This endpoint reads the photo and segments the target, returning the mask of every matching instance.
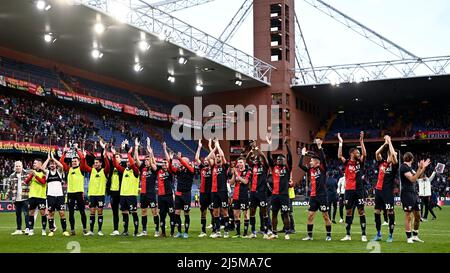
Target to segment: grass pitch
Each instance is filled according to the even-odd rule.
[[[436,210],[438,219],[421,223],[420,236],[426,243],[406,244],[406,236],[404,232],[404,214],[400,207],[396,207],[396,226],[393,243],[385,243],[388,227],[383,225],[383,241],[378,244],[369,242],[375,234],[373,207],[366,208],[367,222],[367,232],[369,243],[364,243],[360,240],[361,230],[359,224],[359,217],[355,217],[354,223],[352,227],[352,241],[348,242],[339,241],[345,234],[345,224],[333,224],[332,235],[333,239],[330,243],[325,241],[325,229],[321,215],[316,215],[314,230],[314,240],[305,242],[301,240],[306,234],[306,207],[295,207],[294,210],[296,230],[296,234],[291,235],[291,241],[284,240],[283,233],[278,240],[264,240],[260,234],[257,239],[225,239],[197,238],[200,231],[200,213],[198,208],[193,208],[191,212],[191,219],[190,238],[186,239],[164,238],[153,238],[153,232],[154,228],[153,219],[149,216],[148,226],[149,236],[137,238],[132,237],[108,236],[112,229],[112,216],[109,210],[105,211],[103,230],[105,236],[101,237],[97,236],[87,237],[82,235],[79,214],[76,213],[77,235],[70,237],[62,237],[59,219],[56,215],[56,222],[58,229],[54,237],[41,237],[41,226],[40,217],[38,217],[35,226],[35,235],[31,237],[10,235],[15,229],[15,213],[0,213],[0,252],[25,253],[67,253],[73,251],[73,247],[78,247],[81,253],[139,253],[144,252],[187,253],[213,252],[218,253],[272,253],[276,252],[337,253],[366,253],[374,251],[385,253],[407,253],[411,252],[430,253],[450,252],[450,208],[444,207],[442,211]],[[130,216],[130,231],[134,230]],[[89,211],[87,215],[89,221]],[[257,219],[257,229],[259,224]],[[230,232],[231,236],[235,232]]]

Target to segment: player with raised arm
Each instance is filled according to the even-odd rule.
[[[171,163],[169,164],[172,172],[176,176],[177,180],[177,188],[175,194],[175,220],[177,225],[178,231],[174,238],[188,238],[188,234],[190,223],[190,218],[191,196],[191,191],[195,172],[194,168],[187,157],[183,157],[179,151],[177,154],[177,158],[181,165],[180,167],[176,167]],[[182,210],[184,214],[184,223],[185,229],[182,235],[181,214]]]
[[[132,214],[134,226],[134,231],[133,235],[136,236],[138,235],[139,223],[139,219],[137,213],[137,197],[139,193],[139,168],[135,163],[133,158],[131,154],[133,148],[129,148],[127,155],[128,159],[126,168],[122,167],[114,155],[117,154],[115,149],[111,146],[111,150],[113,153],[113,165],[122,175],[122,182],[120,192],[120,205],[122,213],[123,219],[123,224],[124,230],[121,236],[128,236],[129,214],[130,212]],[[122,147],[126,148],[127,142],[126,140],[122,143]]]
[[[45,174],[42,168],[43,163],[41,159],[35,159],[33,163],[33,170],[29,172],[29,174],[24,182],[29,186],[29,225],[30,230],[28,235],[33,237],[34,233],[34,218],[35,210],[38,209],[40,213],[41,217],[42,225],[42,235],[46,236],[47,217],[46,214],[46,191],[47,187]]]
[[[103,224],[103,207],[104,209],[106,191],[107,177],[110,168],[109,164],[109,160],[104,160],[104,167],[102,167],[102,158],[95,158],[94,163],[92,167],[87,165],[86,158],[86,153],[84,150],[80,157],[81,164],[80,167],[83,172],[90,173],[89,179],[88,192],[90,215],[90,230],[84,235],[93,237],[94,233],[95,218],[96,212],[98,217],[98,235],[103,236],[102,228]],[[107,150],[103,149],[103,158],[106,158],[106,151]]]
[[[357,206],[360,219],[360,224],[362,232],[361,240],[367,243],[366,228],[366,220],[364,208],[365,200],[363,176],[365,167],[366,151],[364,143],[364,132],[360,131],[360,136],[361,154],[358,148],[351,148],[349,152],[350,158],[346,159],[342,154],[343,140],[338,132],[338,136],[339,141],[338,157],[344,165],[345,169],[345,180],[346,178],[345,193],[346,219],[345,221],[346,225],[346,236],[340,240],[343,241],[347,241],[351,240],[351,227],[353,220],[353,209]]]
[[[157,205],[156,190],[156,163],[151,146],[150,139],[151,138],[147,137],[146,142],[147,142],[146,149],[147,154],[145,157],[144,164],[139,160],[139,156],[138,151],[139,143],[138,139],[135,140],[135,144],[134,155],[136,163],[139,167],[140,171],[140,190],[141,188],[140,197],[141,217],[142,227],[142,231],[137,237],[147,236],[147,222],[148,208],[150,208],[153,217],[153,221],[155,225],[155,237],[159,237],[159,217]]]
[[[228,186],[228,170],[230,166],[226,159],[223,151],[218,140],[214,138],[214,148],[206,160],[211,160],[210,162],[212,169],[212,191],[211,200],[213,208],[214,222],[213,224],[215,232],[211,234],[210,238],[217,238],[221,237],[220,228],[220,214],[224,219],[224,238],[229,238],[229,225],[228,202],[228,196],[227,192]]]
[[[303,164],[304,159],[307,154],[306,146],[302,148],[299,162],[299,166],[304,172],[308,174],[310,180],[309,185],[311,190],[309,204],[309,209],[307,221],[307,236],[302,240],[313,240],[313,228],[314,218],[317,211],[320,210],[322,213],[326,228],[326,241],[331,241],[331,223],[328,212],[329,206],[327,195],[327,165],[324,152],[322,146],[322,140],[317,138],[315,141],[317,145],[319,154],[309,153],[310,158],[309,167]]]
[[[405,212],[405,231],[407,238],[407,243],[425,242],[418,237],[420,222],[420,199],[417,193],[416,189],[415,184],[420,176],[424,173],[426,169],[431,163],[430,159],[425,160],[421,160],[418,164],[418,168],[416,172],[412,169],[412,164],[414,160],[414,156],[411,152],[407,152],[403,155],[403,159],[404,163],[400,167],[401,195],[401,200],[404,212]],[[411,233],[411,213],[414,217],[414,221],[413,230]]]
[[[251,150],[247,155],[247,161],[249,161],[249,165],[251,173],[250,186],[250,218],[251,232],[250,238],[256,238],[256,211],[259,206],[262,221],[261,225],[263,229],[264,235],[264,239],[268,239],[269,235],[269,216],[268,214],[267,179],[269,167],[267,158],[256,145],[255,141]]]
[[[243,238],[248,238],[249,215],[248,214],[249,203],[248,186],[251,174],[250,170],[246,168],[245,162],[245,158],[241,157],[237,160],[236,167],[231,169],[232,171],[232,177],[230,181],[234,186],[233,199],[233,209],[234,219],[236,227],[236,234],[233,238],[241,238],[240,230],[241,224],[240,225],[241,212],[244,216],[244,231]]]
[[[284,143],[287,149],[287,157],[281,154],[277,156],[276,163],[273,160],[270,148],[267,154],[268,162],[271,169],[273,183],[271,204],[272,212],[272,235],[270,235],[269,239],[273,239],[278,238],[277,230],[278,216],[278,212],[281,210],[285,234],[285,239],[289,240],[290,227],[289,212],[290,211],[288,190],[290,182],[292,167],[292,156],[290,148],[286,139],[285,138]],[[268,145],[272,147],[272,139],[268,135],[266,138]]]
[[[164,142],[162,143],[165,156],[165,160],[164,158],[161,166],[157,166],[156,171],[158,191],[158,204],[160,217],[161,235],[162,237],[166,237],[166,220],[167,214],[169,214],[170,222],[170,235],[173,236],[175,224],[174,208],[173,189],[173,175],[170,169],[170,165],[173,157],[173,153],[167,151],[167,144]]]
[[[71,236],[67,230],[67,224],[65,214],[66,203],[65,202],[65,195],[63,190],[64,178],[64,173],[62,164],[54,158],[53,152],[49,152],[47,160],[43,163],[42,168],[46,174],[47,192],[47,205],[48,213],[47,217],[50,231],[48,235],[50,237],[54,236],[54,232],[56,231],[56,228],[54,220],[54,212],[58,211],[60,217],[60,221],[63,233],[63,236]]]
[[[65,163],[65,159],[66,155],[69,150],[68,147],[64,147],[63,153],[59,161],[62,165],[65,172],[67,172],[67,200],[69,212],[69,220],[71,231],[71,235],[74,236],[75,234],[75,206],[79,210],[81,218],[83,229],[83,234],[87,234],[86,226],[87,222],[85,210],[84,189],[84,173],[81,171],[80,164],[81,153],[78,149],[78,145],[76,142],[73,146],[75,152],[78,154],[71,159],[71,168]]]
[[[122,174],[113,166],[113,161],[106,152],[106,144],[101,137],[99,143],[102,148],[101,154],[103,161],[109,160],[110,171],[107,175],[107,180],[106,191],[110,198],[110,203],[113,216],[113,232],[109,235],[113,236],[117,236],[121,234],[118,230],[119,220],[120,192],[122,178]],[[112,155],[115,161],[121,162],[121,158],[120,154],[116,154],[112,153]]]
[[[212,217],[211,194],[211,188],[212,182],[211,169],[209,160],[205,160],[201,161],[200,158],[200,153],[202,146],[201,139],[198,142],[198,147],[195,156],[195,160],[198,165],[198,169],[200,176],[200,200],[201,222],[201,232],[198,237],[202,238],[207,236],[206,231],[206,219],[207,211],[209,210]],[[212,152],[212,149],[209,151]]]
[[[398,171],[399,166],[396,152],[392,144],[390,136],[386,135],[384,138],[386,142],[376,151],[375,156],[378,163],[378,178],[375,190],[375,210],[374,214],[377,233],[373,241],[378,241],[382,240],[381,229],[381,211],[387,210],[389,221],[389,234],[387,242],[392,242],[395,223],[394,200],[394,181]],[[385,158],[383,158],[382,153],[387,146],[389,149]]]

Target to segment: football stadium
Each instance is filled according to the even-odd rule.
[[[444,54],[416,55],[395,42],[395,34],[389,38],[365,24],[364,15],[344,12],[337,0],[2,0],[0,9],[0,253],[446,253],[450,252],[450,57]],[[326,18],[333,27],[328,30],[337,43],[344,39],[349,47],[359,39],[380,51],[376,59],[363,58],[358,63],[342,57],[342,64],[315,65],[315,59],[337,45],[324,41],[320,49],[311,49],[307,34],[324,30],[306,19]],[[408,23],[396,28],[409,33]],[[347,34],[334,35],[334,26]],[[236,46],[236,39],[248,49],[243,50]],[[220,29],[219,34],[208,34],[212,28]],[[215,24],[215,17],[227,24]]]

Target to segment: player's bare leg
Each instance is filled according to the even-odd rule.
[[[272,211],[272,229],[273,233],[272,234],[269,238],[269,239],[273,239],[278,238],[277,232],[278,216],[278,211]]]
[[[313,225],[314,219],[316,212],[314,211],[308,211],[307,224],[307,237],[303,238],[304,242],[305,241],[313,240]]]
[[[412,234],[412,240],[415,242],[420,242],[422,243],[425,242],[418,237],[419,232],[420,220],[420,210],[414,210],[413,214],[414,218],[414,228]]]
[[[282,216],[284,227],[285,235],[285,239],[288,240],[290,239],[289,232],[290,234],[290,224],[289,211],[285,211],[287,212],[282,212]]]
[[[332,223],[330,218],[328,212],[324,211],[326,212],[322,212],[322,215],[325,223],[326,231],[326,241],[331,241],[331,235]]]
[[[155,227],[155,233],[154,237],[159,237],[159,232],[160,220],[158,210],[158,208],[152,208],[151,210]]]
[[[407,238],[407,243],[414,243],[413,239],[412,241],[411,226],[411,212],[405,211],[405,231]]]
[[[249,238],[248,236],[249,220],[249,213],[248,209],[244,210],[241,210],[241,212],[244,216],[244,232],[243,237],[245,238]]]
[[[351,239],[351,227],[353,220],[353,209],[351,208],[346,210],[346,217],[345,221],[346,227],[346,235],[345,237],[340,240],[342,241],[350,241]]]
[[[360,222],[362,234],[362,236],[361,238],[363,242],[367,242],[366,231],[366,220],[364,208],[358,208],[358,213],[360,218]]]
[[[233,210],[235,226],[236,228],[236,235],[232,236],[232,238],[240,238],[241,236],[240,229],[241,231],[241,223],[240,219],[241,215],[241,211],[239,209],[235,210],[237,209]]]

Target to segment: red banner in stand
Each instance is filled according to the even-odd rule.
[[[450,139],[450,131],[420,131],[416,133],[416,137],[419,139]]]
[[[132,106],[125,104],[123,106],[123,112],[129,114],[134,115],[138,115],[138,111],[137,107]]]

